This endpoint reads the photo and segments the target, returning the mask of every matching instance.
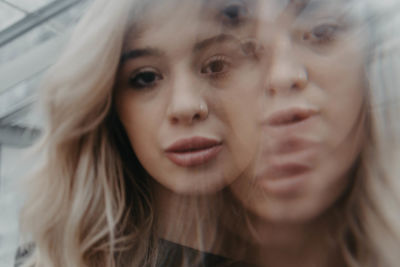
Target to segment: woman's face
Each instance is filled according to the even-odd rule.
[[[263,73],[252,56],[247,54],[243,48],[243,30],[236,36],[231,29],[226,30],[217,22],[215,14],[206,15],[207,11],[200,1],[160,1],[146,16],[142,30],[136,33],[127,43],[117,83],[116,102],[117,111],[139,161],[154,179],[170,190],[185,194],[213,192],[230,183],[245,171],[254,158],[259,134],[256,127],[257,109],[257,102],[260,98]]]
[[[261,22],[258,37],[264,49],[265,84],[266,86],[263,116],[260,126],[262,133],[261,150],[254,168],[254,176],[238,179],[231,187],[233,194],[250,211],[257,216],[272,222],[306,222],[320,215],[338,199],[350,182],[349,173],[360,151],[363,132],[363,106],[364,90],[363,61],[364,57],[363,48],[365,41],[361,35],[355,21],[350,20],[347,14],[342,13],[346,9],[345,2],[338,4],[338,1],[309,1],[308,5],[301,5],[299,0],[293,2],[264,0],[259,14]]]

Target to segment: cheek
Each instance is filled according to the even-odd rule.
[[[149,143],[145,141],[150,137],[145,133],[151,132],[152,125],[151,124],[151,120],[145,119],[149,117],[148,116],[142,106],[135,102],[131,95],[122,93],[116,96],[116,107],[118,115],[128,137],[135,152],[135,154],[139,148],[140,151],[140,146],[144,143]]]
[[[264,72],[261,66],[249,64],[249,66],[244,67],[239,71],[232,73],[233,78],[230,81],[226,88],[219,91],[213,98],[219,100],[215,107],[221,107],[227,120],[235,132],[245,132],[254,128],[261,117],[264,106],[263,76]],[[239,136],[237,137],[250,138],[253,136]]]
[[[358,75],[354,77],[343,77],[340,83],[333,85],[331,90],[327,95],[327,103],[325,107],[327,121],[330,125],[331,135],[335,138],[337,143],[344,142],[353,142],[359,138],[360,128],[363,124],[363,116],[364,88],[360,81],[362,81],[362,77]]]
[[[348,49],[350,51],[338,53],[326,58],[313,61],[315,64],[310,67],[312,76],[311,78],[318,88],[318,98],[316,98],[322,109],[328,127],[327,132],[333,139],[336,139],[336,144],[346,138],[350,135],[354,135],[355,128],[359,125],[362,119],[362,114],[363,104],[365,97],[365,80],[362,57],[359,52],[352,52]]]
[[[147,171],[156,168],[153,162],[157,161],[158,151],[156,139],[157,137],[153,135],[158,131],[154,129],[153,125],[149,124],[149,120],[143,120],[143,116],[131,116],[124,114],[125,115],[120,117],[120,118],[129,140],[131,147],[133,151],[140,163]]]
[[[241,85],[236,88],[231,88],[231,90],[219,95],[219,102],[215,105],[218,109],[216,116],[221,120],[225,127],[226,131],[227,139],[235,157],[239,157],[247,162],[248,162],[249,158],[253,158],[256,152],[262,132],[258,127],[258,123],[260,120],[263,98],[258,97],[258,92],[262,92],[249,83],[246,85]]]

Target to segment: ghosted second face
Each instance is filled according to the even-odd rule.
[[[186,194],[214,192],[229,184],[246,170],[256,154],[258,135],[256,119],[259,114],[256,103],[260,98],[263,73],[258,66],[254,57],[248,55],[243,47],[243,30],[239,35],[235,35],[231,27],[225,31],[226,25],[220,23],[217,16],[203,5],[201,1],[161,1],[145,14],[139,30],[128,39],[117,83],[116,102],[117,111],[139,161],[153,178],[165,187],[176,192]]]
[[[321,215],[338,200],[350,183],[351,179],[350,173],[362,146],[364,118],[363,108],[364,102],[365,81],[363,69],[365,36],[360,33],[360,25],[349,13],[343,12],[351,9],[340,1],[310,1],[302,6],[299,1],[287,1],[284,6],[281,1],[264,0],[260,9],[259,19],[261,21],[257,37],[264,48],[265,91],[263,117],[259,124],[262,133],[261,150],[254,168],[254,175],[240,179],[231,186],[234,195],[249,211],[258,217],[271,222],[309,222]]]

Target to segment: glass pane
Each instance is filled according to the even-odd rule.
[[[41,79],[42,75],[41,73],[37,75],[19,83],[15,86],[0,93],[0,118],[6,116],[11,112],[26,105],[26,104],[31,102],[33,97],[36,93],[36,89]]]
[[[64,11],[60,14],[53,18],[48,21],[48,24],[52,26],[56,29],[62,31],[73,28],[73,27],[78,21],[87,8],[89,1],[85,0],[84,0]]]
[[[50,39],[56,35],[55,31],[50,27],[46,24],[43,24],[26,33],[9,43],[1,47],[0,48],[0,66],[6,63],[11,61],[16,58],[24,55],[28,51],[38,45]]]
[[[34,12],[48,4],[55,1],[56,0],[9,0],[9,2],[22,9],[28,12]]]
[[[1,31],[18,21],[25,16],[24,13],[11,7],[10,6],[5,4],[2,2],[0,2],[0,31]]]

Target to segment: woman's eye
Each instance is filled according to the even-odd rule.
[[[163,79],[163,77],[156,71],[152,69],[143,69],[145,70],[140,70],[134,74],[132,76],[129,80],[129,84],[132,88],[136,89],[140,89],[147,88],[155,86],[158,81]]]
[[[230,26],[236,26],[242,22],[244,21],[248,14],[248,10],[241,1],[236,1],[227,5],[222,9],[221,14],[222,15],[224,24],[226,24]]]
[[[339,26],[338,25],[330,24],[324,24],[314,27],[310,32],[306,32],[303,36],[303,39],[307,41],[308,40],[317,43],[325,43],[329,42],[334,41],[338,30],[339,30]]]
[[[212,77],[216,77],[227,73],[231,64],[231,63],[226,57],[222,56],[215,56],[217,57],[213,57],[207,61],[201,69],[201,73],[204,74],[209,75]]]

